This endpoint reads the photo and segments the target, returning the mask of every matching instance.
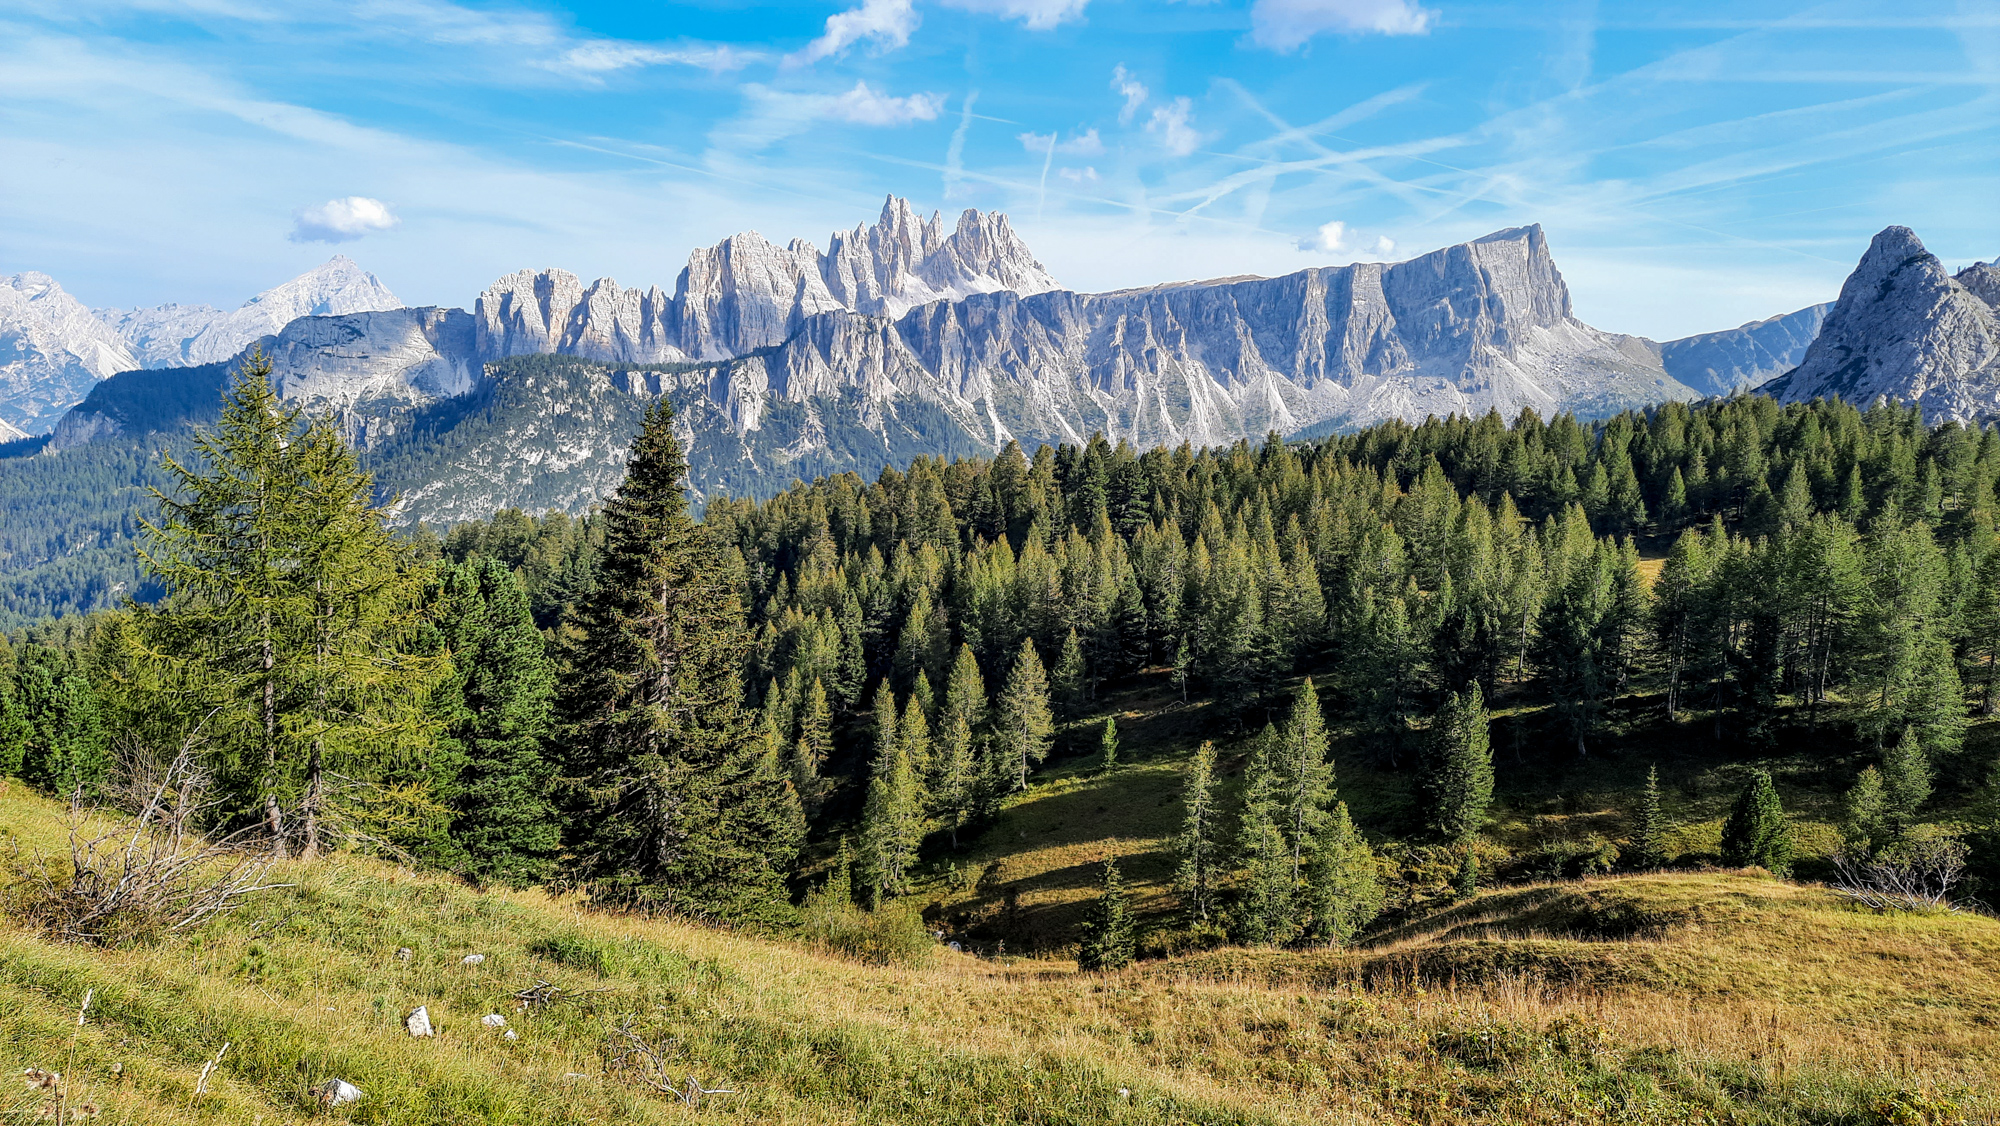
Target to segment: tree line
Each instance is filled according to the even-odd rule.
[[[330,424],[286,409],[251,363],[185,465],[169,458],[141,560],[166,592],[54,645],[47,631],[10,652],[0,686],[0,767],[62,794],[103,787],[117,758],[198,740],[225,800],[217,818],[303,856],[349,844],[386,847],[482,881],[584,888],[601,902],[701,916],[780,918],[803,850],[839,853],[853,899],[873,906],[907,891],[927,851],[958,846],[1064,748],[1117,762],[1116,729],[1082,727],[1105,688],[1155,668],[1186,698],[1208,697],[1220,733],[1253,732],[1226,809],[1214,748],[1197,753],[1187,781],[1177,883],[1188,916],[1253,942],[1342,942],[1381,906],[1371,850],[1338,797],[1329,745],[1334,736],[1417,782],[1426,837],[1462,845],[1480,830],[1493,785],[1485,706],[1497,696],[1543,712],[1563,756],[1611,753],[1614,703],[1641,691],[1663,719],[1753,747],[1796,725],[1854,736],[1883,756],[1849,798],[1860,837],[1883,846],[1924,802],[1934,762],[1959,747],[1971,707],[1992,710],[2000,624],[2000,554],[1993,551],[1997,432],[1925,424],[1914,410],[1754,398],[1662,406],[1588,427],[1567,416],[1394,422],[1317,442],[1140,451],[1104,440],[1024,450],[802,482],[764,501],[716,498],[697,521],[686,502],[686,462],[663,405],[648,411],[619,491],[587,519],[508,512],[437,535],[395,535],[391,512]],[[1090,934],[1125,933],[1119,910],[1102,906]],[[1770,830],[1755,800],[1744,833]]]

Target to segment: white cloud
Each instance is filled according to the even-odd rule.
[[[1394,253],[1396,243],[1386,236],[1379,236],[1365,247],[1359,244],[1357,235],[1341,221],[1335,220],[1322,225],[1312,236],[1295,241],[1297,249],[1332,254],[1352,254],[1379,259],[1388,257]]]
[[[546,64],[549,69],[584,75],[594,75],[631,68],[659,65],[681,65],[717,72],[738,70],[765,57],[762,53],[743,50],[726,45],[694,45],[672,48],[663,48],[610,40],[603,40],[583,44],[565,52],[555,60]]]
[[[1094,167],[1087,166],[1081,169],[1066,167],[1060,169],[1059,173],[1063,178],[1079,183],[1096,181],[1100,178]]]
[[[1097,131],[1093,128],[1081,134],[1073,134],[1068,141],[1059,141],[1057,133],[1045,134],[1024,132],[1016,136],[1026,151],[1038,156],[1054,153],[1081,156],[1094,156],[1104,153],[1104,147]]]
[[[294,228],[289,237],[292,242],[318,242],[335,243],[358,239],[372,232],[391,229],[400,222],[384,202],[366,197],[351,196],[329,201],[319,206],[302,208],[294,213]]]
[[[1149,95],[1148,89],[1127,71],[1123,65],[1119,64],[1114,68],[1111,85],[1125,100],[1119,114],[1120,125],[1129,124],[1137,110],[1147,99]]]
[[[1156,107],[1146,127],[1147,131],[1156,135],[1169,153],[1175,156],[1186,156],[1194,152],[1203,139],[1191,124],[1191,100],[1186,97],[1178,97],[1169,105]]]
[[[1418,35],[1427,33],[1436,13],[1418,6],[1413,0],[1256,0],[1251,10],[1253,43],[1282,53],[1295,50],[1316,35],[1328,32],[1353,34]]]
[[[919,93],[900,98],[876,92],[858,80],[853,89],[843,94],[824,99],[821,116],[850,123],[878,126],[887,126],[934,120],[942,110],[945,99],[943,94]]]
[[[947,6],[1012,19],[1020,19],[1029,29],[1046,30],[1073,19],[1081,18],[1089,0],[942,0]]]
[[[903,47],[921,21],[909,0],[864,0],[862,7],[837,13],[826,20],[824,34],[785,60],[788,65],[804,65],[842,53],[852,45],[864,39],[875,41],[879,50],[888,51]]]

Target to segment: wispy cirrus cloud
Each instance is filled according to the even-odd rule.
[[[1252,28],[1251,39],[1256,45],[1282,52],[1294,51],[1314,37],[1326,33],[1404,35],[1422,35],[1430,30],[1436,14],[1409,0],[1256,0],[1251,11]]]
[[[1092,128],[1079,133],[1073,133],[1067,141],[1060,140],[1058,133],[1040,134],[1031,131],[1019,134],[1017,138],[1027,152],[1037,155],[1048,153],[1083,156],[1101,155],[1105,150],[1097,129]]]
[[[1082,18],[1089,0],[941,0],[946,6],[968,11],[991,15],[1006,19],[1018,19],[1031,30],[1048,30],[1066,22]]]
[[[764,52],[720,44],[691,44],[667,47],[612,40],[599,40],[580,44],[538,64],[547,69],[579,76],[592,77],[623,70],[653,66],[684,66],[716,73],[739,70],[770,58]]]

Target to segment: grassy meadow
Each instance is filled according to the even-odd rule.
[[[1715,870],[1505,884],[1466,902],[1423,891],[1423,856],[1388,850],[1410,888],[1362,945],[1339,951],[1197,950],[1108,974],[1080,974],[1064,956],[1103,859],[1118,856],[1162,933],[1180,773],[1203,715],[1156,684],[1113,698],[1125,749],[1108,777],[1083,737],[983,834],[936,855],[918,892],[867,925],[902,933],[872,960],[812,944],[596,911],[540,892],[488,892],[351,855],[283,868],[280,888],[190,934],[110,949],[53,944],[11,922],[0,927],[0,1070],[62,1072],[55,1089],[10,1078],[0,1092],[0,1122],[225,1123],[648,1123],[704,1119],[780,1123],[1935,1123],[2000,1120],[2000,923],[1979,914],[1883,915],[1855,908],[1818,886]],[[1534,850],[1551,840],[1617,832],[1636,756],[1588,761],[1550,776],[1507,764],[1504,712],[1494,739],[1504,785],[1490,848]],[[1687,852],[1711,846],[1736,767],[1702,767],[1697,746],[1677,757],[1671,802]],[[65,812],[17,784],[0,796],[0,844],[19,865],[66,852]],[[1408,800],[1392,767],[1342,762],[1341,789],[1366,825],[1394,828]],[[328,1107],[314,1093],[335,1077],[361,1088],[360,1102]],[[422,1004],[438,1035],[412,1039],[403,1020]],[[977,954],[938,947],[919,928],[945,930]],[[1798,822],[1808,843],[1819,824],[1807,790],[1808,799]],[[689,1079],[728,1093],[681,1100]],[[633,1038],[654,1054],[637,1067]]]

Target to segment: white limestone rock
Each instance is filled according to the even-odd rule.
[[[356,1086],[342,1079],[333,1078],[318,1087],[314,1093],[323,1105],[330,1106],[351,1105],[361,1100],[364,1096],[363,1092]]]
[[[434,1036],[435,1032],[431,1023],[426,1006],[420,1006],[414,1010],[406,1017],[405,1026],[409,1035],[414,1038],[425,1038]]]
[[[193,365],[230,359],[258,338],[278,334],[299,317],[343,315],[401,309],[403,303],[376,278],[344,255],[337,255],[324,264],[253,297],[241,307],[214,320],[185,345],[186,364]]]
[[[843,311],[810,318],[777,352],[729,367],[765,380],[773,395],[799,402],[853,388],[871,401],[912,394],[932,399],[996,444],[1009,437],[1082,442],[1095,430],[1142,445],[1188,441],[1198,446],[1313,428],[1356,427],[1394,417],[1416,420],[1428,414],[1574,410],[1593,415],[1696,394],[1667,375],[1651,342],[1594,329],[1571,316],[1569,295],[1539,227],[1512,229],[1396,265],[1368,264],[1310,269],[1278,278],[1235,278],[1087,295],[1058,290],[1025,297],[1003,291],[917,307],[895,321]]]
[[[1818,397],[1838,397],[1865,408],[1880,398],[1921,405],[1927,419],[1972,422],[2000,415],[2000,318],[1989,295],[2000,291],[2000,279],[1988,273],[1991,267],[1973,266],[1954,278],[1908,227],[1892,226],[1877,234],[1844,285],[1839,299],[1798,368],[1763,388],[1785,402],[1803,402]]]
[[[142,367],[190,366],[195,362],[189,358],[189,346],[210,326],[227,314],[213,306],[170,303],[156,307],[133,309],[96,309],[93,315],[125,341]]]
[[[313,411],[333,411],[353,441],[362,446],[393,432],[398,414],[471,391],[480,377],[471,318],[461,310],[424,307],[294,319],[280,334],[258,341],[272,364],[272,384],[284,399]]]
[[[1734,329],[1694,335],[1658,344],[1662,365],[1678,381],[1708,396],[1726,396],[1738,390],[1755,388],[1791,370],[1799,364],[1834,304],[1830,302],[1744,324]]]
[[[0,420],[29,435],[52,430],[62,413],[81,400],[99,379],[141,366],[124,340],[46,274],[27,272],[0,279]]]

